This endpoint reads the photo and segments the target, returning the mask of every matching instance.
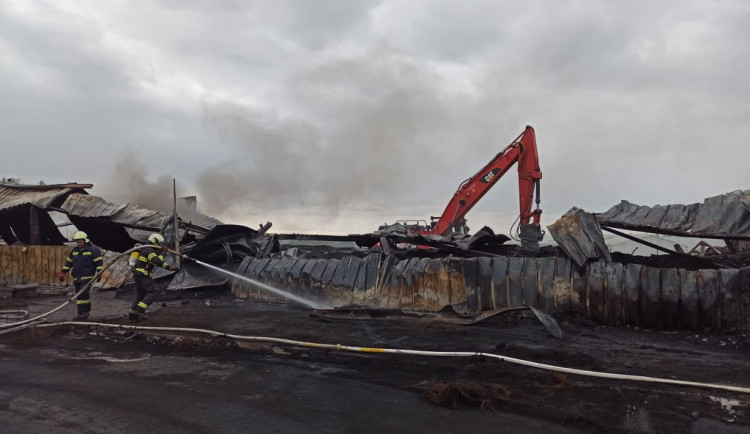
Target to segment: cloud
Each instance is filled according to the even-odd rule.
[[[0,114],[8,127],[0,130],[3,149],[14,148],[14,163],[2,166],[3,176],[103,184],[124,175],[117,166],[130,165],[144,184],[158,184],[163,173],[176,176],[187,192],[198,191],[200,204],[229,221],[240,219],[284,221],[287,230],[306,225],[306,217],[316,215],[322,231],[352,232],[382,224],[383,216],[426,217],[439,213],[461,180],[473,174],[528,124],[536,126],[543,175],[543,217],[549,222],[573,205],[599,211],[623,199],[645,204],[700,201],[704,197],[747,186],[744,165],[750,155],[747,145],[750,91],[747,41],[750,7],[739,1],[640,2],[623,5],[589,1],[560,2],[540,0],[523,3],[419,1],[142,2],[137,9],[125,2],[68,2],[30,3],[7,0],[0,4]],[[478,204],[471,226],[494,223],[517,210],[516,180],[509,174]]]

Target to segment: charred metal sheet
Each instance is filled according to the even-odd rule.
[[[522,284],[523,274],[523,269],[525,258],[521,257],[510,257],[509,259],[508,272],[508,287],[509,301],[510,305],[516,305],[523,304],[523,288]]]
[[[452,260],[447,262],[447,267],[449,271],[449,279],[450,285],[449,289],[450,299],[450,305],[454,310],[460,314],[469,314],[467,300],[468,292],[466,284],[466,279],[463,274],[463,270],[466,259],[464,258],[455,258]]]
[[[600,261],[590,263],[588,269],[589,273],[588,278],[588,295],[586,303],[588,311],[592,318],[601,321],[606,321],[606,310],[604,286],[605,279],[604,268],[604,263]]]
[[[493,309],[496,307],[493,302],[492,297],[492,275],[493,271],[491,258],[476,258],[477,270],[477,288],[476,288],[478,303],[478,308],[480,311]]]
[[[538,305],[537,294],[538,268],[537,258],[526,258],[524,262],[522,285],[522,296],[524,304],[533,305]]]
[[[679,269],[680,279],[680,323],[686,328],[698,330],[700,309],[696,275],[696,271]]]
[[[605,279],[606,317],[609,323],[620,325],[624,316],[622,281],[624,274],[622,268],[622,264],[616,263],[606,263],[604,266],[604,273]]]
[[[660,269],[654,268],[644,267],[645,271],[645,280],[642,280],[641,313],[641,324],[647,328],[659,328],[661,321],[661,288]]]
[[[0,184],[0,212],[17,206],[32,205],[40,208],[45,209],[55,204],[58,199],[68,194],[76,192],[85,194],[85,189],[93,187],[91,184],[68,184],[46,185],[24,185]]]
[[[630,324],[641,324],[640,308],[641,304],[641,288],[642,270],[643,266],[639,264],[626,264],[625,269],[624,281],[625,291],[625,314],[623,317],[623,323]]]
[[[573,296],[572,281],[572,262],[566,258],[554,258],[555,264],[552,289],[554,299],[552,308],[562,311],[573,311],[571,297]]]
[[[496,308],[503,306],[509,306],[513,304],[509,300],[509,294],[507,281],[508,269],[508,257],[496,257],[492,259],[492,293],[493,307]]]
[[[731,332],[737,332],[742,330],[741,321],[741,304],[740,289],[736,278],[738,274],[738,270],[730,269],[719,270],[721,276],[720,285],[722,289],[721,306],[720,310],[721,314],[721,329]]]
[[[553,224],[547,227],[551,235],[563,251],[580,266],[584,265],[588,259],[604,258],[607,262],[611,262],[611,256],[604,240],[602,230],[594,215],[577,208],[573,208]]]
[[[259,280],[285,288],[293,288],[294,292],[311,299],[324,299],[337,305],[347,304],[366,307],[432,312],[450,309],[461,315],[476,315],[509,305],[506,301],[528,296],[529,306],[545,311],[572,311],[586,312],[594,319],[606,324],[631,324],[652,329],[671,329],[712,330],[734,332],[746,329],[748,298],[739,271],[731,270],[658,268],[639,264],[593,262],[583,269],[564,257],[550,258],[496,257],[491,260],[448,257],[444,258],[415,258],[399,260],[391,256],[372,254],[364,258],[356,257],[324,260],[284,258],[271,260],[247,257],[237,270],[247,276],[259,275]],[[233,283],[233,291],[241,297],[270,298],[238,280]]]
[[[537,299],[535,306],[544,311],[550,311],[554,309],[555,305],[554,284],[555,262],[555,258],[538,258],[539,267],[538,268],[538,279],[536,283]]]
[[[705,199],[701,204],[656,206],[652,207],[640,206],[624,201],[605,212],[596,216],[600,224],[631,229],[662,233],[676,234],[687,236],[716,237],[720,238],[729,237],[750,238],[750,190],[739,190]]]
[[[171,217],[163,213],[138,207],[133,205],[120,205],[109,202],[99,197],[86,194],[76,193],[72,193],[66,199],[60,208],[64,212],[69,215],[84,218],[94,218],[105,219],[114,223],[128,227],[149,230],[161,230],[165,224]]]
[[[48,213],[32,204],[25,204],[0,211],[0,237],[9,245],[60,245],[67,241],[60,232]],[[32,222],[32,218],[36,220],[35,224]]]
[[[662,313],[661,317],[662,321],[660,325],[661,328],[672,329],[678,328],[679,312],[680,281],[678,269],[667,268],[661,270],[662,306]]]
[[[477,258],[469,258],[462,261],[462,270],[464,278],[464,282],[466,305],[461,307],[466,311],[471,312],[476,312],[481,310],[481,307],[478,301],[477,290],[478,285],[477,276]]]
[[[587,269],[573,265],[571,267],[571,285],[570,310],[576,312],[588,313],[587,304],[587,296],[588,292],[587,287],[588,274]]]

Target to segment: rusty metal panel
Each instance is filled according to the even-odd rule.
[[[521,257],[509,257],[508,268],[509,302],[511,307],[512,306],[518,305],[523,303],[523,287],[522,283],[524,262],[525,258]]]
[[[401,309],[408,310],[412,310],[414,305],[415,290],[414,285],[414,268],[419,264],[420,258],[410,258],[405,264],[400,284],[400,297],[399,304]]]
[[[605,264],[606,286],[606,292],[605,296],[606,302],[606,315],[607,319],[610,324],[623,324],[625,315],[624,309],[623,280],[623,265],[619,263],[611,263]]]
[[[648,328],[656,328],[660,325],[661,309],[661,288],[660,269],[644,266],[642,275],[641,286],[642,290],[641,295],[641,326]]]
[[[492,262],[493,271],[492,278],[492,292],[493,308],[505,307],[509,306],[508,275],[508,257],[493,257]]]
[[[388,307],[388,300],[390,292],[391,275],[394,267],[398,261],[394,256],[386,256],[381,265],[376,288],[372,295],[374,299],[379,306]]]
[[[387,295],[387,308],[395,309],[399,307],[401,296],[401,282],[404,269],[408,261],[406,260],[402,260],[395,263],[392,269],[388,286],[388,292],[382,294]]]
[[[425,288],[424,293],[425,305],[425,309],[429,311],[437,311],[450,304],[451,300],[450,274],[450,270],[447,259],[431,259],[428,264],[425,270]]]
[[[428,284],[428,279],[426,276],[426,269],[430,259],[428,258],[421,258],[415,266],[413,270],[414,287],[413,300],[413,309],[417,311],[424,311],[426,302],[425,298],[426,288]]]
[[[542,258],[539,258],[539,270],[537,284],[537,298],[538,308],[543,311],[551,311],[555,305],[554,286],[555,258],[549,257]]]
[[[456,312],[463,314],[472,313],[468,310],[467,297],[467,293],[466,282],[462,272],[465,259],[461,258],[449,258],[447,262],[450,279],[450,304]]]
[[[554,308],[561,311],[571,311],[571,297],[573,297],[572,276],[572,262],[568,258],[562,257],[555,258],[554,268],[553,285],[552,289],[554,298],[553,303]]]
[[[522,289],[523,302],[534,307],[538,307],[537,292],[538,268],[538,258],[527,258],[524,262],[523,272]]]
[[[690,270],[679,269],[680,279],[681,321],[682,325],[694,330],[698,330],[700,312],[699,305],[699,296],[696,275],[699,272]]]
[[[478,311],[494,309],[492,295],[492,275],[493,271],[492,264],[492,258],[486,257],[480,257],[476,259],[477,263],[477,297],[479,306]]]
[[[720,275],[721,299],[721,330],[727,332],[733,333],[738,331],[741,327],[740,318],[740,308],[741,300],[736,279],[738,272],[736,269],[723,269],[718,270]]]
[[[625,312],[624,320],[626,324],[641,325],[641,320],[640,310],[641,308],[641,275],[643,266],[639,264],[627,264],[625,270]]]
[[[605,294],[605,284],[604,261],[591,262],[588,269],[588,284],[587,309],[592,318],[601,321],[606,321]]]
[[[478,299],[477,263],[477,258],[468,258],[463,261],[462,268],[461,266],[464,276],[464,285],[466,297],[466,304],[465,309],[469,312],[480,312],[480,307]]]
[[[665,268],[661,270],[662,309],[661,324],[661,328],[672,329],[678,327],[680,316],[679,308],[680,286],[680,278],[678,270],[673,268]]]
[[[587,313],[588,280],[588,273],[586,268],[582,268],[574,265],[571,268],[571,287],[570,310],[576,312]]]

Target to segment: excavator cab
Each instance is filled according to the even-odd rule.
[[[470,230],[467,224],[467,219],[461,219],[457,224],[451,225],[448,234],[453,233],[464,234],[468,234]],[[431,219],[430,230],[431,232],[436,226],[441,218],[438,216],[431,216],[430,219]]]

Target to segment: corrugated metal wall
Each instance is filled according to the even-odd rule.
[[[0,282],[6,282],[10,284],[36,283],[42,285],[61,285],[72,283],[72,279],[69,275],[67,282],[63,283],[58,281],[58,275],[72,247],[62,246],[8,246],[2,245],[0,249]],[[120,260],[104,272],[102,280],[93,286],[101,288],[115,288],[120,286],[132,277],[126,260]],[[105,263],[110,263],[119,253],[105,250],[103,256]]]
[[[645,265],[597,262],[590,263],[584,270],[577,269],[568,258],[527,258],[521,257],[413,259],[404,260],[372,254],[364,258],[350,257],[339,259],[245,259],[238,269],[240,274],[313,300],[325,299],[338,305],[352,304],[361,306],[422,311],[438,311],[450,305],[460,314],[472,314],[497,308],[525,303],[546,311],[578,311],[606,324],[620,325],[629,324],[648,328],[710,330],[733,332],[747,331],[750,326],[747,312],[750,307],[748,290],[737,283],[737,270],[691,270],[649,267]],[[280,299],[256,289],[236,278],[232,285],[232,293],[241,298]]]

